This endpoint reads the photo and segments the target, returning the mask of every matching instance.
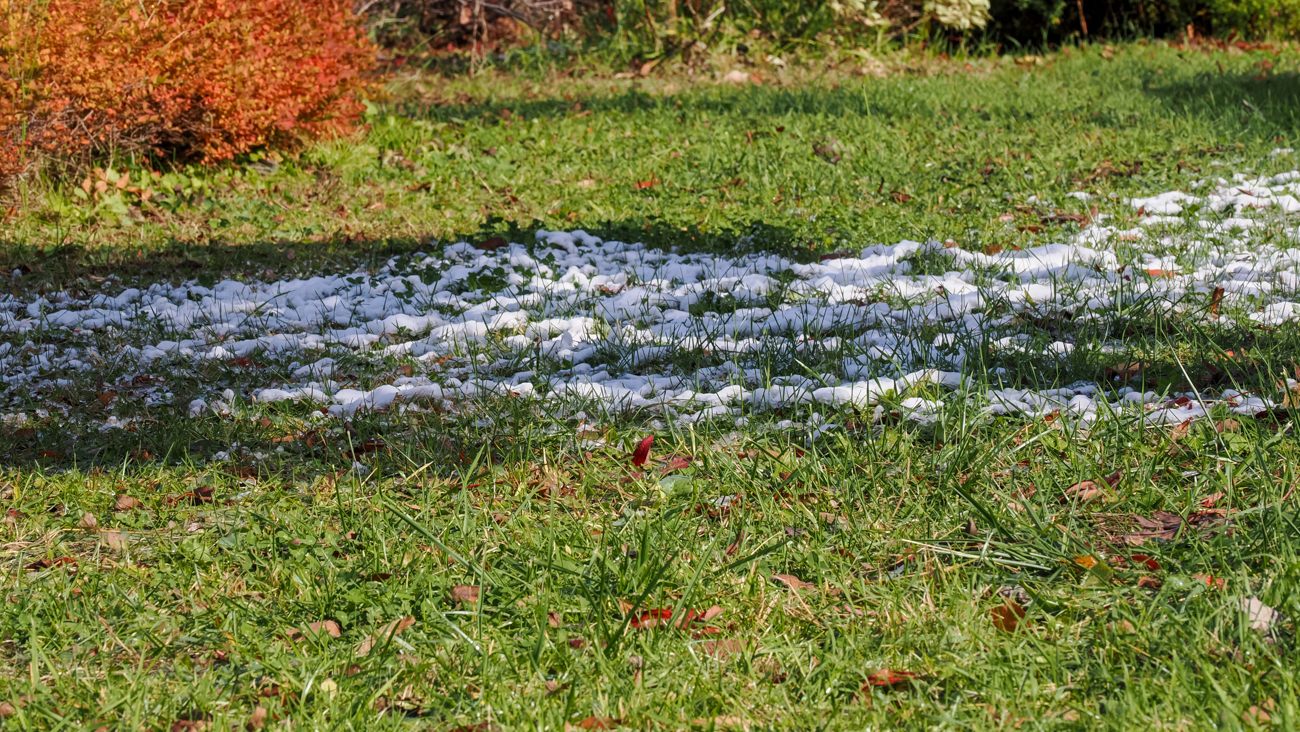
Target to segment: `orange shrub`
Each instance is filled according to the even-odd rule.
[[[254,148],[290,144],[305,136],[345,130],[355,123],[361,110],[359,95],[375,54],[351,10],[350,0],[0,0],[0,120],[0,175],[13,174],[41,159],[74,164],[117,152],[209,162],[225,160]]]

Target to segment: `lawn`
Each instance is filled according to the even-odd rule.
[[[370,106],[365,134],[215,170],[149,171],[127,165],[67,185],[31,184],[0,232],[0,331],[4,600],[0,605],[0,726],[7,728],[709,729],[1026,728],[1294,728],[1300,725],[1299,497],[1300,207],[1300,54],[1290,47],[1186,48],[1153,43],[1075,48],[1045,57],[853,59],[757,66],[743,84],[720,69],[626,78],[576,71],[402,74]]]

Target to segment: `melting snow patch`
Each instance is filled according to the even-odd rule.
[[[598,238],[584,232],[538,231],[535,242],[486,251],[458,242],[431,254],[392,259],[382,269],[277,281],[159,284],[84,297],[62,291],[29,298],[0,295],[0,407],[24,409],[85,373],[111,371],[130,383],[220,363],[263,381],[239,395],[221,382],[186,407],[188,415],[228,414],[240,395],[255,403],[306,402],[340,418],[367,411],[457,407],[489,396],[547,403],[555,414],[649,410],[685,423],[714,418],[743,424],[748,413],[789,408],[887,410],[926,422],[947,405],[964,399],[990,415],[1065,415],[1086,423],[1115,410],[1142,409],[1153,423],[1182,422],[1216,406],[1244,415],[1270,408],[1263,398],[1227,392],[1210,401],[1078,383],[1049,389],[973,388],[969,377],[985,351],[1026,359],[1065,359],[1082,347],[1063,332],[1048,340],[1031,337],[1022,322],[1035,319],[1097,320],[1140,302],[1171,310],[1216,291],[1225,303],[1250,308],[1247,327],[1278,326],[1300,317],[1300,233],[1291,214],[1300,213],[1300,172],[1265,178],[1239,176],[1196,188],[1203,193],[1169,192],[1128,202],[1144,214],[1141,224],[1190,223],[1193,236],[1156,238],[1141,229],[1123,230],[1095,224],[1064,243],[990,254],[935,242],[879,245],[817,263],[801,263],[765,252],[730,255],[672,252]],[[1264,245],[1250,236],[1267,214],[1289,227],[1281,246]],[[812,427],[820,434],[837,424],[820,416]],[[157,389],[143,398],[147,404],[172,397]]]

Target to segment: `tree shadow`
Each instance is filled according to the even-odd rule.
[[[1276,73],[1263,69],[1253,73],[1200,74],[1195,79],[1162,84],[1145,84],[1147,93],[1162,102],[1168,109],[1170,114],[1231,122],[1243,132],[1279,136],[1279,143],[1291,141],[1300,133],[1300,72],[1293,71]]]
[[[462,241],[477,244],[497,238],[526,245],[535,241],[537,231],[550,228],[536,220],[525,224],[491,217],[480,226],[451,236],[360,237],[343,235],[312,241],[266,240],[235,244],[219,240],[170,240],[146,251],[115,247],[94,248],[72,245],[50,248],[0,238],[0,293],[13,295],[59,289],[82,293],[107,286],[119,287],[164,282],[268,279],[379,268],[391,257],[433,251],[443,245]],[[569,230],[580,229],[605,240],[641,244],[667,250],[742,253],[759,249],[804,260],[814,256],[791,231],[756,218],[709,228],[681,226],[657,220],[631,217],[623,219],[605,219],[565,228]]]

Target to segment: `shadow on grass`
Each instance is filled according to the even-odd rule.
[[[1206,117],[1225,121],[1240,127],[1242,131],[1278,135],[1277,143],[1290,143],[1300,134],[1300,72],[1273,73],[1262,70],[1258,73],[1200,74],[1193,80],[1167,84],[1154,84],[1147,87],[1147,92],[1166,106],[1171,114],[1192,117]]]
[[[477,244],[497,237],[525,245],[536,241],[536,232],[546,227],[540,222],[522,224],[489,218],[480,228],[450,237],[402,237],[368,238],[342,236],[310,241],[282,240],[235,244],[209,240],[199,241],[170,240],[163,246],[146,250],[115,247],[88,248],[76,246],[45,248],[0,238],[0,274],[7,270],[12,276],[0,279],[0,293],[18,294],[55,289],[83,292],[96,289],[111,275],[123,286],[138,286],[152,283],[197,280],[205,283],[224,279],[259,280],[377,268],[393,256],[435,251],[443,244],[464,241]],[[801,259],[813,258],[813,252],[789,230],[757,220],[723,228],[682,227],[651,220],[633,218],[576,224],[565,229],[579,229],[608,240],[690,252],[699,251],[739,253],[760,249]]]
[[[894,88],[865,84],[859,85],[812,86],[799,88],[768,86],[713,86],[687,93],[651,93],[638,89],[560,97],[492,99],[446,104],[411,102],[397,105],[394,110],[405,117],[452,124],[468,120],[487,125],[507,124],[518,118],[549,120],[585,114],[630,116],[661,111],[767,117],[798,115],[821,117],[872,117],[885,120],[931,117],[939,121],[950,116],[934,98]],[[1148,79],[1142,83],[1142,90],[1165,105],[1172,114],[1218,118],[1245,128],[1261,123],[1281,134],[1300,134],[1300,73],[1263,70],[1256,73],[1206,73],[1171,83]],[[1131,126],[1132,120],[1124,116],[1109,116],[1102,110],[1089,119],[1112,127]],[[1013,112],[1006,121],[1011,124],[1018,120]]]

